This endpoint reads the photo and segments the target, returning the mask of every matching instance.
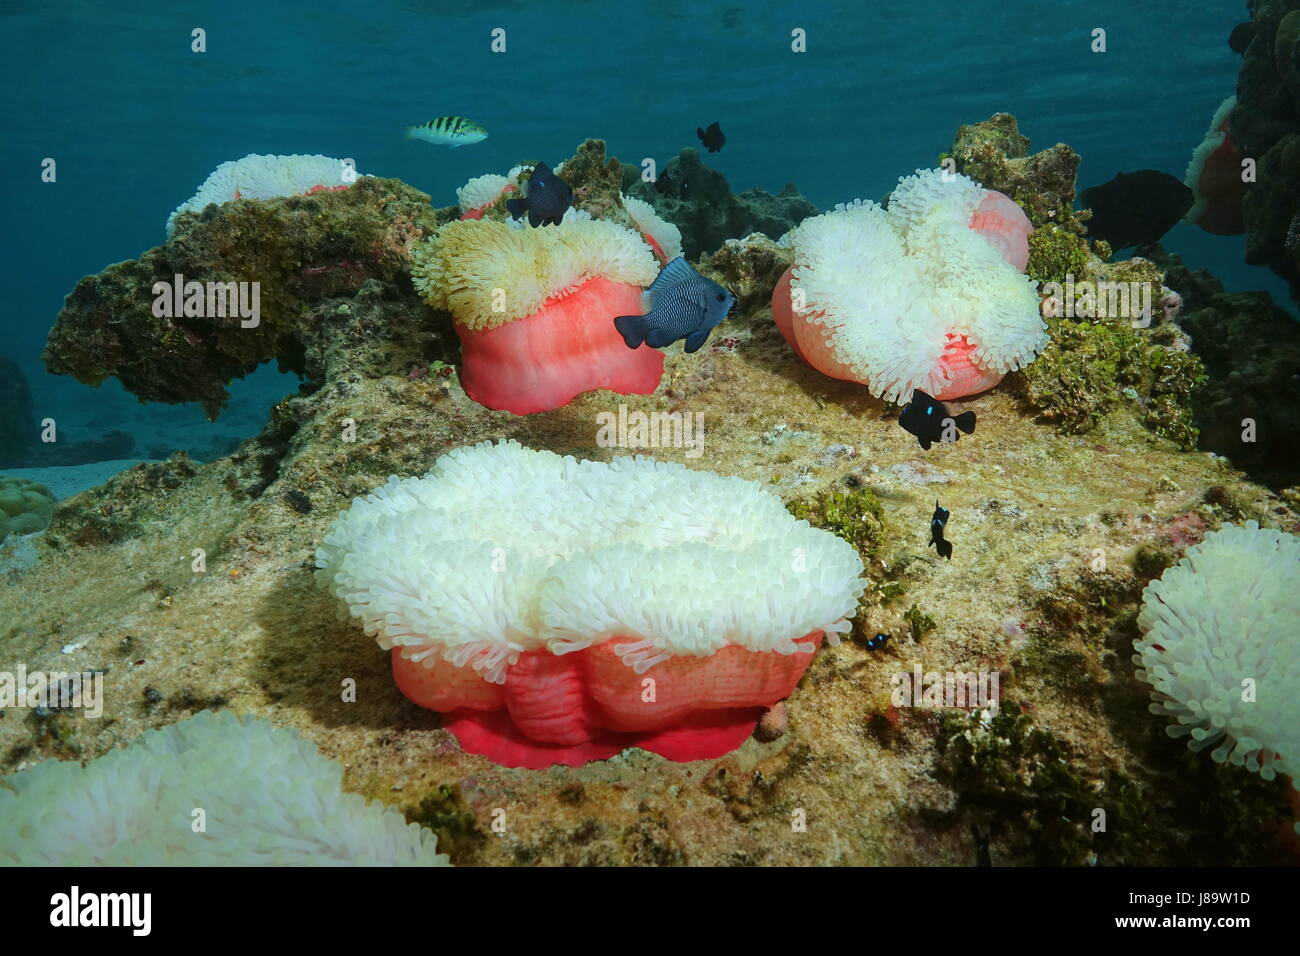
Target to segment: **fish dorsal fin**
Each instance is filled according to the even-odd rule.
[[[665,265],[646,293],[651,307],[657,297],[668,289],[681,283],[695,278],[697,274],[689,265],[683,257],[679,256]]]

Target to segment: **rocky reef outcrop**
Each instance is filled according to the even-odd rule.
[[[756,187],[736,195],[723,174],[707,166],[694,148],[686,147],[660,170],[654,183],[642,182],[640,166],[623,165],[623,190],[629,194],[650,203],[660,215],[681,229],[684,255],[692,262],[703,253],[716,249],[728,239],[761,233],[775,240],[809,216],[817,215],[819,210],[801,194],[793,183],[788,183],[776,196]]]
[[[272,200],[234,200],[179,219],[174,236],[162,245],[80,281],[68,297],[48,338],[44,358],[49,370],[95,386],[112,375],[144,401],[198,402],[214,420],[228,400],[228,382],[275,358],[280,368],[319,382],[319,370],[310,365],[307,353],[319,330],[311,323],[313,306],[328,296],[355,293],[368,279],[410,290],[406,269],[409,248],[452,215],[430,209],[429,196],[396,180],[362,177],[348,189]],[[252,320],[233,313],[239,283],[256,284],[259,315]],[[179,287],[188,303],[172,303],[171,315],[157,315],[158,285]],[[185,283],[202,283],[201,304],[185,291]],[[225,298],[219,301],[210,290],[219,285]]]
[[[1207,379],[1194,398],[1194,419],[1200,435],[1199,447],[1224,455],[1257,480],[1278,488],[1300,483],[1300,460],[1295,453],[1294,436],[1300,433],[1300,324],[1265,291],[1227,293],[1218,279],[1205,270],[1189,270],[1177,255],[1167,254],[1157,247],[1147,251],[1166,273],[1166,281],[1180,291],[1181,311],[1178,323],[1190,335],[1193,351],[1204,364]]]
[[[1237,103],[1230,120],[1231,135],[1244,158],[1255,160],[1257,176],[1244,192],[1243,205],[1247,239],[1246,262],[1269,267],[1289,282],[1293,298],[1300,303],[1300,0],[1255,0],[1250,28],[1241,34],[1243,60],[1237,83]]]

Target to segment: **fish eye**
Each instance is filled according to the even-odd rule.
[[[726,297],[726,292],[717,294],[717,300],[720,302],[725,301]]]

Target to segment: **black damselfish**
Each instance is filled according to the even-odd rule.
[[[943,441],[950,437],[953,441],[957,440],[956,430],[950,430],[949,421],[967,435],[975,431],[976,415],[971,410],[953,416],[948,407],[923,391],[916,389],[909,404],[902,410],[898,422],[906,431],[915,436],[923,449],[928,450],[933,443]]]
[[[869,650],[876,650],[882,648],[888,641],[892,639],[892,635],[884,633],[876,633],[873,637],[863,640],[862,643],[865,648]]]
[[[697,128],[697,135],[709,153],[718,152],[725,145],[726,139],[720,128],[719,124],[716,120],[706,129]]]
[[[1146,169],[1131,173],[1120,173],[1106,183],[1083,190],[1079,201],[1093,212],[1087,223],[1088,236],[1108,242],[1114,251],[1131,246],[1155,243],[1185,215],[1195,202],[1192,190],[1174,176],[1157,170]]]
[[[506,205],[511,217],[517,220],[528,213],[530,226],[537,227],[543,225],[559,225],[571,203],[573,194],[570,185],[553,172],[547,164],[539,162],[523,185],[524,198],[508,199]]]
[[[932,545],[936,546],[939,556],[950,560],[952,553],[952,544],[944,539],[944,531],[951,512],[941,507],[936,499],[936,507],[930,523],[931,538],[927,546]]]

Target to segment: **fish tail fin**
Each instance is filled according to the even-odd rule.
[[[643,316],[624,315],[616,317],[613,321],[616,328],[622,336],[627,346],[631,349],[637,348],[644,342],[647,331]]]
[[[408,126],[404,128],[404,138],[409,140],[416,138],[416,133],[417,127],[413,126]]]
[[[940,540],[935,543],[939,556],[950,560],[952,553],[952,543],[945,540]]]
[[[506,201],[507,209],[513,219],[518,220],[527,212],[527,205],[526,200],[519,198],[513,198]]]
[[[973,433],[975,429],[976,416],[973,411],[967,411],[955,416],[954,420],[958,428],[963,432],[967,434]]]

